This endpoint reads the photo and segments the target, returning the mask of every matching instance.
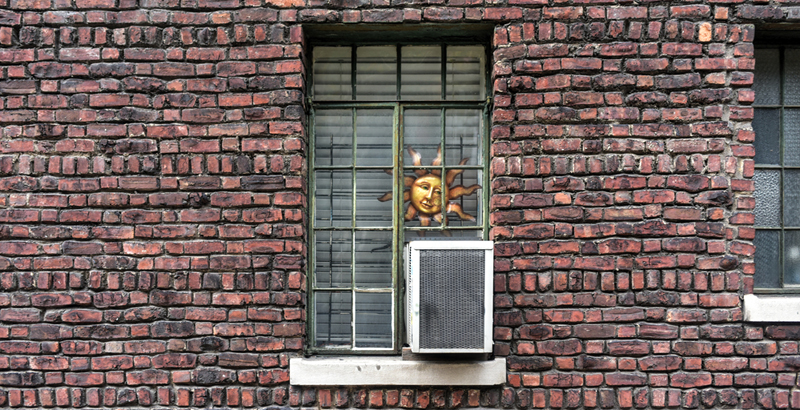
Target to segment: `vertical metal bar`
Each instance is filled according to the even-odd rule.
[[[483,167],[482,174],[483,187],[480,189],[481,193],[479,198],[483,216],[482,223],[483,239],[487,241],[489,235],[488,231],[489,209],[488,202],[490,186],[490,179],[488,170],[490,169],[491,164],[489,164],[490,159],[489,148],[490,141],[489,134],[489,123],[488,119],[491,111],[491,96],[487,96],[485,104],[483,108],[483,114],[480,119],[481,123],[481,137],[479,140],[479,151],[482,156],[482,163]]]
[[[780,288],[784,288],[785,284],[784,280],[785,276],[785,257],[784,253],[785,247],[785,236],[784,201],[785,197],[784,186],[785,172],[784,165],[784,146],[785,142],[784,135],[784,87],[785,83],[784,79],[785,47],[779,47],[779,102],[780,106],[779,111],[779,153],[780,175],[779,182],[780,202],[779,206],[780,212],[779,256],[780,271],[779,274],[779,284]]]
[[[351,341],[350,345],[351,349],[355,347],[356,339],[356,303],[355,280],[355,260],[356,256],[355,247],[355,208],[357,191],[356,180],[357,144],[358,145],[357,135],[358,133],[357,129],[358,109],[352,108],[352,127],[353,133],[351,167],[352,186],[351,219],[351,231],[348,233],[351,241],[351,281],[350,285],[351,299]],[[352,75],[353,93],[353,100],[357,99],[358,58],[357,53],[357,48],[353,47],[352,55],[353,55]]]
[[[399,101],[401,100],[401,80],[402,82],[401,69],[402,69],[401,64],[402,53],[401,50],[402,48],[400,44],[395,45],[396,49],[395,51],[396,55],[396,100]]]
[[[356,100],[357,98],[357,47],[353,46],[351,49],[351,100]]]
[[[309,123],[311,130],[309,138],[309,164],[310,170],[309,174],[307,191],[310,197],[310,216],[308,224],[309,236],[311,247],[309,254],[309,264],[306,268],[307,272],[307,289],[312,289],[309,293],[309,300],[307,308],[307,319],[310,327],[309,336],[306,343],[309,347],[313,348],[316,344],[316,316],[314,282],[315,270],[313,269],[315,261],[315,257],[314,252],[316,248],[315,243],[316,238],[315,229],[315,220],[316,216],[315,207],[316,203],[315,194],[315,138],[316,134],[315,125],[315,109],[312,103],[310,107],[310,114]]]
[[[445,165],[446,151],[446,108],[442,107],[440,110],[440,137],[441,157],[441,161],[439,166],[440,170],[441,196],[441,204],[442,221],[440,224],[440,229],[445,230],[449,225],[449,220],[447,215],[448,195],[448,188],[446,181],[446,169]]]
[[[350,286],[351,294],[351,348],[355,348],[356,336],[356,296],[355,287],[356,245],[355,230],[357,187],[357,172],[356,168],[357,160],[358,132],[357,128],[358,116],[358,109],[352,108],[352,123],[353,137],[351,150],[352,154],[351,163],[351,178],[352,183],[351,200],[351,228],[350,232],[351,246],[351,282]]]
[[[392,251],[392,285],[393,299],[392,348],[396,350],[401,344],[401,339],[400,323],[402,323],[402,292],[398,292],[399,285],[402,281],[399,274],[403,261],[399,259],[402,253],[403,241],[402,223],[403,211],[404,174],[402,169],[403,155],[402,134],[401,130],[402,124],[401,105],[397,104],[393,111],[393,135],[392,142],[393,156],[392,171],[393,179],[392,183],[393,201],[393,214],[392,219],[393,233],[392,237],[394,244]]]
[[[443,43],[441,46],[441,53],[440,51],[441,59],[441,100],[446,100],[447,94],[446,95],[447,63],[447,46]]]

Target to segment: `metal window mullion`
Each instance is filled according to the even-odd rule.
[[[331,171],[340,170],[349,170],[353,168],[348,165],[346,166],[322,166],[314,168],[317,170],[333,170]],[[356,167],[359,170],[385,170],[387,166],[371,166],[361,165]]]
[[[356,252],[356,245],[355,230],[357,187],[356,173],[358,137],[357,124],[358,109],[352,108],[352,119],[353,141],[351,149],[352,154],[351,171],[352,194],[351,203],[351,225],[350,229],[351,249],[351,329],[351,348],[355,348],[356,338],[356,294],[355,290],[356,286],[355,282]]]
[[[482,127],[482,134],[479,140],[479,148],[482,159],[482,177],[483,187],[481,190],[480,205],[482,208],[483,217],[481,226],[483,231],[483,239],[488,240],[489,200],[489,193],[490,187],[489,174],[488,170],[490,166],[489,161],[490,161],[489,146],[490,142],[489,133],[489,118],[491,102],[491,94],[487,92],[486,102],[483,108],[483,114],[480,119]]]
[[[402,104],[405,108],[418,109],[460,108],[463,109],[473,108],[480,109],[486,105],[486,100],[452,100],[439,102],[429,101],[403,100],[387,101],[333,101],[317,101],[313,103],[317,108],[324,109],[344,109],[356,107],[357,108],[392,108],[398,104]]]
[[[754,169],[776,170],[780,170],[784,169],[789,170],[796,170],[800,169],[800,166],[785,166],[770,164],[756,164]]]
[[[478,170],[483,169],[483,167],[479,165],[458,165],[454,166],[450,166],[450,168],[465,169]],[[421,166],[405,166],[405,170],[411,170],[422,169],[427,170],[431,169],[431,166],[427,165],[423,165]]]
[[[393,213],[394,245],[392,259],[393,299],[393,324],[392,328],[393,334],[392,341],[395,351],[401,344],[401,334],[400,325],[402,321],[402,314],[405,310],[403,299],[404,289],[400,289],[404,283],[399,276],[399,271],[405,268],[401,259],[404,242],[404,215],[403,211],[405,186],[404,182],[405,178],[403,165],[404,159],[404,106],[396,104],[393,114],[393,173],[394,177],[393,184]]]
[[[309,145],[310,169],[308,183],[308,191],[310,195],[310,219],[309,223],[311,227],[310,231],[310,242],[312,246],[309,256],[309,275],[307,276],[308,288],[312,290],[309,295],[308,316],[308,321],[311,328],[310,335],[307,342],[310,349],[316,347],[316,338],[317,334],[316,327],[316,317],[315,294],[314,289],[316,272],[315,268],[316,235],[315,231],[316,207],[315,160],[315,108],[311,104],[309,123],[311,127],[311,134],[309,138]]]
[[[785,203],[784,180],[785,176],[784,165],[784,109],[783,105],[785,101],[784,90],[785,83],[784,74],[784,49],[779,47],[779,101],[780,105],[779,110],[779,161],[781,169],[779,170],[780,214],[779,253],[779,264],[780,268],[779,277],[779,287],[784,288],[785,265],[785,257],[784,253],[785,247],[785,234],[784,230],[785,224],[784,207]]]
[[[440,225],[441,230],[446,230],[449,226],[449,220],[447,215],[448,193],[449,188],[446,182],[446,164],[445,160],[446,156],[446,108],[442,107],[440,110],[440,137],[441,157],[440,166],[439,164],[440,172],[441,194],[440,202],[442,217],[442,221]]]
[[[387,231],[393,229],[390,227],[358,227],[354,228],[348,227],[323,227],[319,228],[315,228],[319,231],[357,231],[355,232],[364,231]]]

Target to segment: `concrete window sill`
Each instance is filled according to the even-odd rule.
[[[404,360],[400,357],[331,357],[291,358],[290,363],[290,383],[294,385],[317,386],[365,386],[369,385],[394,386],[488,386],[503,384],[506,380],[506,359],[502,358],[486,361],[445,362]]]
[[[800,322],[800,294],[796,295],[760,295],[752,294],[744,296],[744,320],[751,322]]]

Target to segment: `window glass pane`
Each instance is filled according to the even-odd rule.
[[[780,121],[778,109],[755,109],[753,123],[753,128],[755,132],[755,162],[758,164],[770,164],[779,165],[780,156]]]
[[[482,172],[475,170],[465,170],[461,172],[457,169],[450,169],[445,180],[448,184],[447,200],[447,214],[448,226],[473,226],[482,224],[482,210],[480,206],[481,189],[482,183]]]
[[[446,149],[445,156],[445,164],[449,166],[454,166],[461,163],[465,159],[469,159],[465,164],[472,165],[482,165],[481,145],[480,147],[482,131],[482,114],[481,110],[473,109],[446,109],[445,132]]]
[[[446,99],[451,100],[479,100],[485,98],[485,52],[483,46],[448,46],[447,51],[446,84]]]
[[[352,248],[352,232],[324,231],[317,231],[315,241],[315,286],[321,288],[344,287],[350,288],[351,284],[351,270],[352,262],[351,258]]]
[[[776,170],[766,170],[760,169],[756,170],[753,178],[755,186],[754,196],[756,200],[755,213],[755,222],[756,226],[771,227],[780,227],[780,190],[781,186],[780,179],[780,171]]]
[[[754,286],[757,288],[780,288],[780,248],[779,241],[780,231],[757,230],[754,242],[756,247],[755,262],[756,268],[754,278]]]
[[[392,238],[393,236],[391,231],[356,231],[356,248],[355,281],[357,287],[366,288],[387,288],[392,286]]]
[[[314,122],[315,124],[315,162],[316,166],[325,166],[352,165],[353,123],[352,114],[352,110],[316,110]]]
[[[350,346],[352,338],[352,330],[351,326],[352,318],[352,294],[349,292],[335,292],[319,291],[315,293],[316,303],[316,345],[321,347],[342,346]]]
[[[352,212],[352,175],[351,171],[316,171],[315,176],[316,191],[315,196],[315,221],[317,227],[344,226],[352,226],[351,222]]]
[[[437,46],[406,46],[401,48],[401,100],[441,100],[441,47]]]
[[[356,90],[357,94],[356,99],[364,101],[389,100],[396,100],[397,90],[397,63],[396,47],[391,46],[374,46],[370,47],[357,47],[357,67],[356,78],[357,86]]]
[[[313,49],[314,59],[314,98],[317,100],[351,100],[352,91],[351,82],[351,47],[317,47]]]
[[[790,230],[784,232],[784,285],[800,285],[800,231]]]
[[[388,348],[392,348],[392,293],[366,293],[356,292],[356,347]]]
[[[370,170],[368,171],[357,171],[356,193],[356,226],[363,227],[392,227],[392,218],[393,202],[391,199],[393,180],[392,176],[381,170]]]
[[[358,109],[357,112],[357,165],[362,166],[385,166],[391,168],[393,165],[393,110]]]
[[[791,49],[787,48],[784,52],[784,105],[800,105],[800,49]]]
[[[409,109],[404,111],[404,143],[406,147],[404,151],[404,165],[408,166],[417,165],[432,165],[438,156],[438,151],[441,141],[441,110],[437,109],[419,110],[421,109]],[[419,154],[418,158],[413,158],[409,150],[412,149]]]
[[[783,132],[784,140],[784,166],[800,166],[800,109],[785,109],[784,114]]]
[[[783,214],[784,226],[795,227],[800,226],[800,170],[790,170],[784,170],[783,181],[783,189],[784,203]]]
[[[755,104],[760,105],[775,105],[780,103],[780,74],[779,49],[755,49],[755,74],[753,88],[755,92]]]

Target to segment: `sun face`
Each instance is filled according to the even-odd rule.
[[[441,196],[442,192],[441,182],[441,178],[432,174],[428,174],[424,176],[417,178],[413,183],[410,190],[410,200],[411,204],[420,214],[429,215],[434,215],[441,212],[442,205]]]
[[[405,189],[403,195],[404,202],[410,202],[407,208],[404,219],[409,221],[417,217],[422,226],[430,226],[432,219],[440,223],[444,220],[442,210],[445,206],[445,213],[454,213],[463,220],[475,221],[475,217],[464,212],[462,206],[454,201],[463,196],[471,195],[481,187],[477,184],[467,187],[462,185],[452,186],[456,176],[462,173],[462,169],[451,169],[447,171],[444,182],[446,186],[446,201],[443,201],[443,183],[440,170],[434,170],[430,171],[421,169],[414,170],[415,176],[404,176],[404,183]],[[415,166],[421,166],[422,156],[409,146],[408,150]],[[435,167],[441,165],[441,147],[440,146],[436,157],[430,164]],[[393,193],[389,192],[377,199],[384,202],[392,199]],[[465,165],[470,158],[464,158],[458,165]],[[392,170],[386,170],[387,173],[392,174]]]

